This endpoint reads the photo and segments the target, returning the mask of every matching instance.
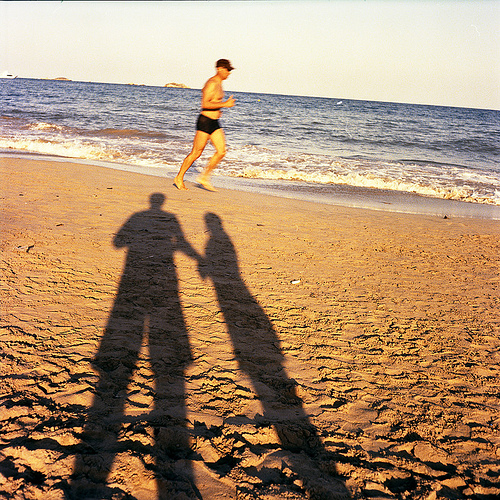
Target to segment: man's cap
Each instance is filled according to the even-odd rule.
[[[231,64],[229,60],[225,59],[219,59],[216,64],[216,67],[221,67],[226,69],[229,71],[233,71],[231,70],[235,69]]]

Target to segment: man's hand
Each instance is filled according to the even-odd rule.
[[[235,100],[232,95],[231,95],[224,104],[224,107],[233,107],[235,104]]]

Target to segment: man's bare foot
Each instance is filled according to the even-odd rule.
[[[209,181],[208,179],[203,177],[204,176],[200,176],[197,178],[197,182],[205,189],[212,192],[216,192],[216,190]]]
[[[180,190],[188,190],[188,189],[185,185],[182,179],[177,176],[176,176],[174,180],[174,185]]]

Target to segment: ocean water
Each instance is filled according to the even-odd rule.
[[[458,215],[476,215],[500,219],[500,111],[362,101],[340,98],[323,98],[231,92],[229,79],[225,84],[227,95],[233,93],[237,103],[235,107],[224,111],[221,122],[227,136],[228,154],[215,172],[213,183],[220,186],[263,191],[282,196],[305,198],[331,203],[354,203],[371,208],[399,207],[411,204],[415,212],[456,210]],[[201,90],[80,82],[25,79],[0,80],[0,152],[40,154],[91,161],[113,168],[136,170],[171,179],[190,150],[200,106]],[[214,152],[209,145],[186,177],[188,181],[200,171]],[[454,204],[443,204],[445,200],[453,200]]]

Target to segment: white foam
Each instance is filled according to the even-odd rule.
[[[267,148],[246,145],[232,148],[226,158],[217,169],[217,173],[233,177],[281,181],[295,181],[319,184],[336,184],[413,193],[429,197],[495,205],[500,205],[500,174],[459,168],[417,164],[403,164],[355,159],[341,159],[326,155],[303,153],[282,154]],[[89,160],[127,164],[167,171],[176,170],[189,149],[189,144],[177,141],[150,141],[146,139],[116,138],[84,139],[60,134],[63,127],[40,122],[33,125],[33,135],[21,134],[10,137],[0,137],[0,148]],[[204,165],[213,151],[208,147],[193,169]]]
[[[266,169],[253,166],[245,167],[238,171],[234,169],[226,171],[227,175],[238,177],[273,180],[281,180],[325,184],[341,184],[359,187],[408,192],[426,196],[462,201],[500,205],[500,191],[485,188],[483,192],[467,184],[459,185],[441,180],[433,179],[396,179],[383,170],[378,173],[372,171],[356,172],[344,172],[340,173],[330,172],[325,173],[315,171],[309,172],[298,170]],[[432,180],[434,185],[429,185]]]
[[[56,142],[45,139],[12,139],[0,138],[0,148],[7,149],[12,149],[36,153],[51,155],[63,156],[71,158],[92,159],[104,160],[123,159],[123,154],[118,151],[113,151],[96,144],[86,144],[79,140],[75,140],[64,142]]]
[[[38,131],[63,131],[64,127],[58,125],[42,122],[37,122],[39,123],[30,124],[28,127],[29,130]]]

